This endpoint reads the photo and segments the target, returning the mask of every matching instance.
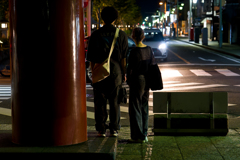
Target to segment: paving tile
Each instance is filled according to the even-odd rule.
[[[218,148],[218,150],[222,156],[223,156],[225,160],[240,160],[240,148]]]
[[[145,159],[140,155],[117,155],[116,158],[116,160],[140,160]]]
[[[204,155],[198,154],[191,154],[187,155],[183,155],[184,160],[224,160],[222,156],[220,155],[216,155],[208,154]]]
[[[224,137],[226,136],[222,137],[224,136],[219,137],[215,136],[217,137],[210,137],[211,140],[213,144],[217,147],[221,147],[225,148],[232,147],[240,147],[240,136],[228,136]]]
[[[177,143],[180,148],[185,147],[201,147],[199,148],[211,147],[215,148],[215,147],[211,141],[209,142],[194,142],[182,141],[178,141]]]
[[[149,144],[150,142],[153,146],[162,147],[177,147],[177,144],[175,138],[172,136],[154,136],[153,141],[149,141]]]
[[[195,155],[220,155],[217,149],[213,144],[209,143],[208,144],[200,142],[197,142],[193,143],[195,144],[191,143],[181,146],[179,146],[180,149],[182,154],[184,155],[182,156]]]
[[[210,142],[212,141],[208,138],[210,137],[202,136],[176,136],[175,138],[177,142]]]
[[[176,147],[154,147],[153,145],[152,154],[150,157],[150,158],[156,160],[154,159],[159,160],[182,160],[182,156],[179,149]]]
[[[140,145],[125,145],[125,146],[122,150],[121,155],[142,155],[142,146]]]

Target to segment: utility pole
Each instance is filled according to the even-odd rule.
[[[212,0],[212,41],[214,41],[214,0]],[[221,1],[222,0],[220,0],[220,1]]]
[[[190,35],[191,27],[191,23],[192,13],[191,15],[192,11],[192,0],[189,0],[190,4],[189,5],[190,7],[189,11],[189,15],[188,19],[189,17],[188,30],[188,35],[190,41]]]
[[[178,0],[177,1],[177,39],[178,37],[178,24],[179,20],[178,11]]]
[[[219,47],[222,48],[222,0],[218,1],[220,2],[219,5],[220,13],[219,26]]]

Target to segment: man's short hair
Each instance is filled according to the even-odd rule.
[[[106,24],[110,24],[115,20],[118,18],[118,11],[113,7],[108,7],[110,6],[103,8],[102,12],[101,13],[101,17],[105,23]]]

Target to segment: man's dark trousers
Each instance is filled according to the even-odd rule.
[[[93,84],[94,92],[94,96],[95,116],[95,122],[96,122],[95,126],[97,131],[102,131],[104,134],[106,131],[106,129],[115,130],[119,130],[120,128],[120,124],[119,126],[120,120],[120,105],[118,104],[118,100],[119,88],[120,90],[121,86],[114,87],[106,83],[108,81],[101,83],[94,85]],[[110,119],[109,117],[110,121],[109,126],[106,125],[106,122],[108,117],[108,113],[106,108],[107,106],[107,100],[108,100],[110,108],[110,115],[109,113]]]

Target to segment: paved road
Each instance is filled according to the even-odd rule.
[[[191,92],[214,91],[228,91],[228,101],[229,111],[228,111],[230,119],[230,128],[240,128],[240,91],[240,83],[239,79],[240,75],[240,60],[235,58],[211,51],[205,49],[181,42],[172,40],[168,42],[169,54],[168,61],[164,62],[158,61],[158,64],[162,73],[163,78],[164,82],[164,88],[162,92],[168,91],[181,92]],[[4,77],[0,77],[0,124],[11,124],[10,95],[11,90],[10,85],[10,80]],[[95,122],[94,121],[94,113],[93,94],[93,90],[90,84],[86,84],[87,96],[87,108],[88,126],[93,126]],[[121,122],[122,126],[129,126],[128,108],[128,104],[123,104],[121,107]],[[149,104],[150,108],[150,115],[149,126],[153,125],[152,119],[153,115],[152,110],[152,93],[151,91]],[[125,87],[129,88],[125,83]]]

